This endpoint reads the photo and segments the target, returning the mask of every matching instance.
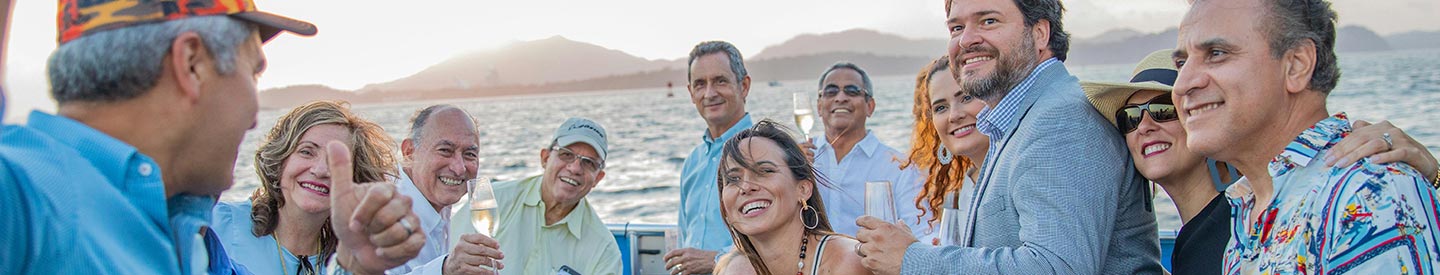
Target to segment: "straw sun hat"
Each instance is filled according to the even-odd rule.
[[[1135,93],[1141,90],[1152,90],[1170,93],[1178,72],[1175,67],[1172,57],[1173,50],[1167,49],[1153,52],[1139,62],[1133,72],[1129,82],[1100,82],[1082,81],[1081,85],[1087,98],[1092,104],[1112,125],[1118,128],[1115,115],[1118,110],[1125,106],[1129,98]]]

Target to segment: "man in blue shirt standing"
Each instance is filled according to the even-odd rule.
[[[681,193],[679,213],[680,248],[667,253],[664,258],[671,274],[708,274],[713,270],[718,256],[731,249],[733,240],[720,214],[717,181],[717,172],[724,143],[739,132],[753,125],[745,105],[751,82],[743,63],[743,57],[731,43],[720,41],[708,41],[697,44],[689,55],[688,88],[692,101],[708,127],[702,138],[703,143],[696,147],[685,161],[681,173]]]
[[[62,0],[59,4],[59,44],[48,65],[52,96],[58,103],[58,114],[33,112],[25,126],[9,125],[0,130],[0,242],[10,247],[0,254],[0,274],[227,274],[248,272],[230,263],[213,232],[206,227],[217,196],[231,186],[236,156],[245,131],[254,127],[258,107],[255,82],[267,63],[260,45],[282,31],[308,36],[317,32],[313,24],[257,11],[252,1],[206,1]],[[358,273],[374,274],[412,258],[423,244],[423,234],[411,234],[415,217],[409,213],[409,201],[395,196],[394,188],[384,184],[351,185],[349,174],[332,168],[338,175],[334,180],[336,233],[341,241],[339,264]],[[331,165],[349,170],[350,161],[343,144],[332,144]]]

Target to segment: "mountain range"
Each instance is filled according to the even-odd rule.
[[[458,98],[524,94],[660,87],[670,83],[684,87],[686,58],[651,60],[597,45],[556,37],[516,43],[494,50],[459,55],[404,78],[367,85],[355,91],[346,91],[318,85],[299,85],[265,90],[260,93],[261,105],[267,108],[286,108],[317,99],[335,99],[361,103]],[[873,75],[912,75],[924,65],[945,52],[946,39],[914,39],[866,29],[853,29],[836,33],[804,34],[765,48],[753,56],[746,56],[746,65],[756,86],[771,81],[815,78],[829,65],[842,60],[856,63]],[[1178,31],[1174,28],[1154,33],[1147,33],[1126,29],[1112,30],[1093,37],[1074,39],[1066,64],[1121,64],[1135,62],[1154,50],[1173,47]],[[1440,32],[1411,32],[1382,36],[1362,27],[1348,26],[1337,30],[1337,50],[1341,52],[1367,52],[1440,47]]]

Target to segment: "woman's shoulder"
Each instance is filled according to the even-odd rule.
[[[859,242],[855,239],[842,235],[831,235],[825,242],[822,261],[819,265],[822,269],[821,274],[872,274],[861,263],[862,258],[857,255],[855,251],[855,247]]]
[[[723,255],[719,260],[714,271],[714,274],[721,275],[750,275],[757,274],[748,259],[738,252],[733,251]]]
[[[250,232],[253,226],[251,218],[253,204],[248,200],[233,202],[221,202],[216,204],[212,210],[211,225],[212,230],[215,230],[223,239],[230,236],[234,232]]]

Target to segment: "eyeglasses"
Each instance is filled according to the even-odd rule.
[[[604,163],[593,158],[582,156],[567,148],[556,146],[552,146],[551,149],[562,163],[567,164],[571,163],[579,159],[581,168],[587,172],[593,173],[602,170],[604,167]]]
[[[1149,100],[1142,104],[1128,104],[1117,111],[1115,115],[1117,126],[1121,132],[1127,134],[1137,129],[1142,122],[1143,116],[1147,112],[1155,122],[1168,122],[1178,120],[1178,113],[1169,93],[1165,93],[1157,96]]]
[[[833,97],[837,95],[842,91],[846,94],[850,96],[859,96],[863,95],[869,97],[870,93],[864,89],[858,86],[852,85],[847,85],[843,87],[844,88],[834,85],[828,85],[823,88],[820,96],[825,97]]]

